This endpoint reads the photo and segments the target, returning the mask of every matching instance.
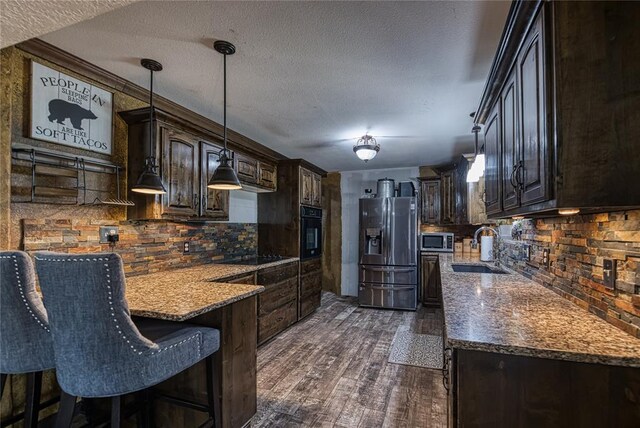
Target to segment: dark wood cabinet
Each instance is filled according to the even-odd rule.
[[[258,160],[242,154],[236,152],[235,157],[235,162],[237,174],[240,181],[247,184],[253,185],[258,184]]]
[[[519,78],[519,120],[521,127],[522,155],[517,164],[515,178],[521,186],[521,204],[527,205],[548,199],[548,171],[547,164],[549,159],[547,153],[545,80],[544,63],[543,12],[539,14],[525,41],[517,61]],[[521,165],[522,172],[520,176],[518,169]]]
[[[197,137],[184,132],[162,127],[161,132],[161,150],[160,157],[161,173],[167,192],[162,198],[162,216],[179,217],[195,217],[199,215],[200,196],[199,163],[199,142]]]
[[[455,204],[454,206],[455,198],[455,171],[456,173],[455,164],[448,169],[442,172],[440,176],[441,180],[441,224],[453,224],[455,221]]]
[[[321,258],[300,261],[300,289],[299,320],[313,313],[321,305],[322,279],[322,275]]]
[[[562,209],[577,209],[584,213],[635,209],[640,206],[640,181],[636,180],[640,159],[640,121],[634,119],[640,109],[640,98],[635,88],[640,88],[640,56],[627,54],[636,50],[635,40],[640,39],[640,8],[632,2],[514,2],[475,117],[476,122],[485,126],[486,162],[485,177],[487,214],[494,218],[518,216],[557,216]],[[603,31],[588,31],[598,27]]]
[[[450,420],[452,427],[586,427],[634,427],[638,425],[638,402],[636,398],[640,379],[640,370],[634,367],[616,366],[495,353],[464,349],[453,349],[452,359],[446,360],[449,374],[444,378],[450,385],[448,401]]]
[[[267,163],[260,161],[258,164],[258,185],[265,189],[276,190],[277,188],[277,168],[275,165]]]
[[[485,184],[485,202],[487,215],[491,216],[502,211],[501,196],[501,164],[500,160],[501,152],[501,103],[498,101],[491,112],[484,129],[485,139],[484,149],[485,155],[485,170],[484,174]]]
[[[423,179],[421,182],[421,222],[424,224],[440,224],[440,178],[434,178],[432,179]]]
[[[207,187],[207,183],[219,165],[220,153],[222,147],[208,142],[201,142],[200,150],[201,156],[201,164],[200,168],[201,174],[201,187],[202,191],[200,215],[203,217],[226,220],[229,215],[229,191],[211,189]]]
[[[262,344],[298,321],[298,311],[299,265],[298,261],[260,270],[257,274],[257,284],[265,287],[265,291],[258,296],[258,344]]]
[[[313,172],[306,168],[300,166],[300,204],[321,207],[321,177],[318,173]]]
[[[322,203],[321,177],[320,174],[312,173],[312,192],[311,205],[321,207]]]
[[[469,205],[467,175],[469,168],[469,161],[462,155],[456,165],[454,181],[454,208],[455,212],[454,219],[454,223],[460,225],[470,223],[468,208]]]
[[[438,256],[436,255],[421,255],[421,300],[423,305],[437,307],[441,306],[441,289],[439,263]]]

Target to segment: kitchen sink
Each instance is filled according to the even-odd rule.
[[[491,268],[485,265],[473,264],[452,264],[451,267],[454,272],[467,273],[478,273],[501,274],[507,274],[508,272],[498,268]]]

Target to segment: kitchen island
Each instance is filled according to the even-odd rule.
[[[506,270],[507,274],[468,273],[454,272],[452,264],[479,264],[478,257],[439,254],[445,328],[445,379],[449,392],[450,426],[532,427],[553,426],[637,426],[640,421],[640,340],[625,333],[541,285],[519,274]]]
[[[215,357],[216,386],[220,392],[221,402],[220,427],[242,427],[250,421],[257,409],[256,379],[257,331],[257,295],[266,289],[260,285],[223,282],[224,280],[282,264],[290,263],[298,259],[285,259],[258,266],[240,265],[208,264],[127,278],[126,296],[132,316],[154,318],[202,325],[220,329],[220,348]],[[155,387],[161,392],[202,403],[206,403],[206,386],[205,365],[204,361]],[[207,420],[208,414],[186,408],[173,406],[157,400],[155,404],[154,423],[155,427],[198,426]]]

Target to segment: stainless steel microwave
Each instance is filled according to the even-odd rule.
[[[421,233],[420,238],[420,247],[421,251],[448,252],[454,252],[454,233],[438,232],[429,232],[427,233]]]

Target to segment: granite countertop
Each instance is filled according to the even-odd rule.
[[[640,340],[627,334],[534,281],[501,266],[508,274],[457,273],[452,270],[451,263],[480,263],[478,256],[439,253],[441,275],[444,317],[448,346],[459,349],[476,350],[535,357],[623,366],[640,367]],[[484,263],[490,266],[494,263]]]
[[[233,284],[215,281],[230,277],[297,261],[297,258],[288,258],[261,265],[230,265],[213,263],[143,275],[127,277],[126,295],[131,315],[156,318],[175,321],[183,321],[196,316],[257,294],[263,291],[264,287],[258,285],[244,284]]]

